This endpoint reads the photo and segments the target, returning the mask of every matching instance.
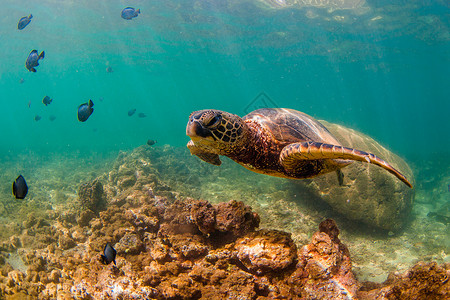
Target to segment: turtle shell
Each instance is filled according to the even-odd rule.
[[[259,124],[266,133],[270,133],[275,141],[276,141],[283,145],[299,142],[306,142],[311,141],[325,143],[335,145],[341,145],[341,143],[330,133],[326,127],[310,116],[304,113],[292,109],[280,108],[262,108],[252,112],[243,117],[244,121],[249,122],[255,122]]]

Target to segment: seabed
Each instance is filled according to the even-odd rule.
[[[417,187],[415,202],[410,222],[400,232],[388,232],[357,224],[336,213],[326,203],[317,203],[304,198],[296,181],[255,174],[226,159],[221,167],[210,166],[191,156],[185,147],[144,145],[128,152],[85,157],[71,154],[66,157],[60,154],[42,156],[32,153],[24,154],[24,159],[5,160],[0,178],[4,183],[17,176],[18,162],[27,162],[19,168],[25,170],[30,194],[23,200],[15,200],[7,188],[0,191],[0,299],[239,299],[312,299],[400,299],[422,295],[443,299],[449,296],[450,253],[449,224],[444,218],[429,217],[428,213],[438,210],[449,200],[445,188],[450,179],[448,169],[438,174],[412,167],[419,182],[425,182]],[[117,264],[103,265],[99,257],[108,241],[117,249]],[[340,231],[338,236],[323,229],[323,221],[332,217]],[[430,161],[420,165],[430,166],[439,163]]]

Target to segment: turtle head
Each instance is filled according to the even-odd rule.
[[[247,132],[245,123],[239,116],[218,110],[202,110],[191,113],[186,129],[186,134],[191,138],[192,142],[197,148],[209,153],[220,155],[226,155],[234,152],[236,148],[241,146],[244,142],[243,135]]]

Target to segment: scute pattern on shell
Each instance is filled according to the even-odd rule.
[[[296,110],[281,108],[261,108],[250,113],[243,118],[245,120],[251,120],[258,123],[265,128],[278,143],[283,144],[289,144],[297,142],[310,141],[321,142],[325,142],[329,144],[341,145],[326,128],[316,120],[306,114]]]

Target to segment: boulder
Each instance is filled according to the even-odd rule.
[[[335,172],[314,178],[307,185],[310,192],[321,198],[335,210],[349,219],[360,221],[368,225],[391,231],[398,231],[405,223],[411,211],[414,197],[414,190],[408,187],[392,174],[378,166],[361,162],[355,162],[342,169],[344,176],[344,184],[340,186]],[[344,126],[321,121],[337,139],[341,142],[343,146],[350,147],[372,153],[385,160],[404,175],[414,185],[414,179],[412,171],[405,161],[368,136]]]

